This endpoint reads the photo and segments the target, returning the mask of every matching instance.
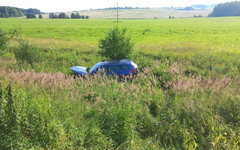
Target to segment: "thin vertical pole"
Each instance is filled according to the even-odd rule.
[[[117,23],[118,21],[118,2],[117,4]]]

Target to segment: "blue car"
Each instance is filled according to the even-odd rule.
[[[93,66],[91,69],[86,67],[79,66],[71,67],[71,70],[81,76],[89,75],[93,75],[99,73],[109,75],[117,75],[121,77],[122,76],[131,75],[137,75],[138,73],[138,67],[135,63],[128,59],[122,59],[120,60],[109,60],[100,62]]]

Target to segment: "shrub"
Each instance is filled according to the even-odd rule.
[[[81,17],[81,15],[77,12],[75,16],[75,18],[76,18],[80,19]]]
[[[131,38],[130,37],[126,35],[126,28],[125,28],[122,30],[121,30],[117,27],[116,27],[110,31],[105,38],[106,39],[101,39],[99,43],[100,52],[101,56],[104,56],[110,59],[121,59],[130,58],[131,55],[133,51],[134,44],[130,42]]]
[[[58,18],[57,14],[51,13],[49,15],[50,20],[51,19]]]
[[[71,18],[74,19],[80,19],[81,17],[81,15],[77,12],[76,14],[74,13],[71,14]]]
[[[68,16],[64,13],[60,13],[58,16],[58,18],[68,18]]]
[[[72,13],[71,16],[71,18],[75,18],[76,14],[75,16],[75,13]]]
[[[40,53],[37,48],[32,45],[31,45],[26,41],[20,41],[19,44],[18,49],[17,47],[14,51],[15,57],[16,59],[21,61],[25,61],[30,64],[32,65],[35,62],[39,62],[41,57],[40,54]]]
[[[26,16],[26,18],[36,18],[35,14],[31,13],[28,13]]]

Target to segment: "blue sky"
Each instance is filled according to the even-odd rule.
[[[122,7],[126,6],[137,7],[165,7],[172,6],[176,7],[181,6],[189,6],[195,4],[215,4],[224,2],[233,1],[234,0],[0,0],[0,6],[11,6],[23,8],[35,8],[39,9],[43,12],[51,12],[62,11],[64,12],[76,10],[86,10],[91,9],[102,8],[115,7],[117,2],[118,2],[119,6]]]

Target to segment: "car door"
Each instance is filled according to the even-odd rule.
[[[111,65],[113,66],[109,66],[105,69],[107,70],[107,75],[119,75],[119,71],[120,69],[119,65]]]
[[[105,74],[108,75],[109,73],[109,68],[105,66],[103,66],[99,69],[102,76],[103,75]]]
[[[120,68],[119,75],[129,75],[130,73],[130,67],[127,65],[121,65],[119,66]]]

